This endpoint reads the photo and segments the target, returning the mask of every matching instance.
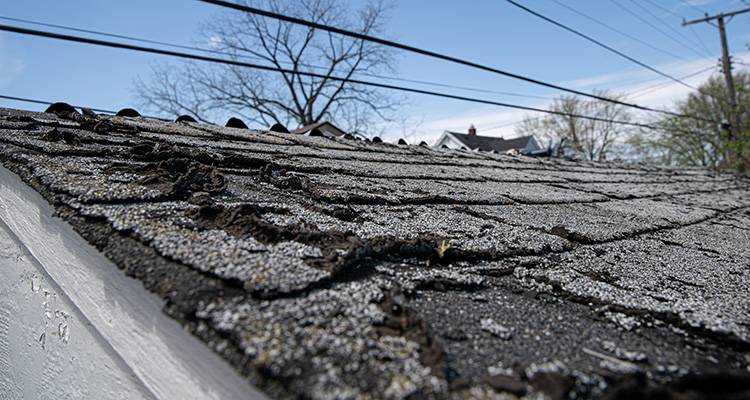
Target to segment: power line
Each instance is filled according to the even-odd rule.
[[[637,13],[626,7],[622,4],[615,0],[610,0],[612,3],[629,14],[643,23],[647,25],[669,39],[692,51],[701,57],[704,57],[705,55],[698,52],[693,48],[685,44],[654,24],[642,17]]]
[[[714,123],[719,123],[698,117],[685,115],[665,110],[656,109],[584,92],[564,87],[521,75],[435,52],[368,35],[350,31],[326,25],[239,4],[220,0],[196,0],[198,1],[274,19],[342,35],[391,47],[431,57],[490,72],[546,87],[582,96],[638,109],[644,111],[656,112],[669,115],[706,121]],[[633,59],[632,60],[651,70],[671,79],[677,79]],[[524,7],[513,2],[519,7]],[[624,57],[630,57],[621,53]]]
[[[234,53],[212,49],[208,49],[199,47],[172,43],[119,34],[110,33],[94,30],[80,28],[25,19],[3,16],[0,15],[0,19],[5,20],[78,32],[87,33],[108,37],[119,38],[143,43],[156,44],[169,47],[205,52],[233,57],[235,56],[249,59],[260,60],[264,60],[260,57],[245,55],[240,56]],[[377,74],[358,72],[358,75],[373,77],[388,80],[399,81],[431,86],[463,90],[483,93],[503,95],[524,98],[542,99],[547,100],[552,96],[545,96],[525,94],[505,91],[501,91],[441,83],[437,82],[397,77],[388,76]],[[555,0],[550,0],[566,8],[608,28],[611,28],[607,25],[602,23],[595,19],[577,11],[566,5]],[[305,63],[301,63],[298,65],[310,68],[322,70],[327,70],[328,68]],[[659,50],[646,42],[642,42],[643,44]],[[282,64],[292,64],[291,62],[285,61],[281,61]],[[617,31],[622,34],[631,37],[623,32]],[[638,38],[630,37],[635,40]],[[672,54],[675,57],[680,57]]]
[[[640,78],[634,76],[632,77],[623,76],[623,77],[611,80],[612,84],[619,88],[626,87],[654,82],[665,82],[676,84],[674,81],[658,76],[655,76]],[[583,86],[585,87],[598,85],[598,82],[594,81],[593,83],[584,83]],[[613,91],[617,92],[622,90],[618,89]],[[682,80],[685,79],[679,76],[677,76]]]
[[[663,82],[657,84],[648,86],[631,92],[627,95],[631,96],[637,93],[639,93],[636,97],[637,97],[642,95],[646,93],[640,93],[641,92],[646,91],[650,92],[650,89],[663,87],[668,86],[674,84],[673,82]],[[682,76],[681,75],[681,79],[688,79],[693,77],[715,69],[717,66],[712,66],[704,68],[689,74]]]
[[[256,60],[264,60],[264,58],[247,55],[238,55],[234,53],[212,49],[208,49],[199,47],[166,42],[125,35],[109,33],[88,29],[84,29],[63,25],[42,22],[25,19],[4,16],[0,16],[0,19],[17,22],[66,30],[128,40],[143,43],[154,44],[169,47],[204,52],[233,57],[238,57]],[[363,72],[357,72],[358,75],[367,76],[386,80],[407,82],[430,86],[449,88],[482,93],[495,94],[522,98],[545,99],[549,99],[549,96],[540,96],[504,91],[500,91],[463,86],[446,84],[429,81],[404,78]],[[329,68],[300,62],[300,66],[321,70],[326,70]],[[290,65],[294,63],[287,61],[281,61],[282,64]]]
[[[631,3],[644,12],[650,15],[654,19],[660,23],[668,29],[673,33],[681,37],[686,41],[691,43],[693,46],[700,47],[700,45],[690,39],[667,23],[661,18],[657,16],[650,10],[635,0],[630,0]],[[698,54],[700,54],[696,50],[689,46],[685,46]],[[704,55],[711,56],[710,52],[706,53],[704,49]]]
[[[188,50],[207,52],[225,55],[231,55],[231,54],[216,50],[210,49],[206,49],[194,46],[176,44],[153,40],[118,34],[109,33],[93,30],[77,28],[63,25],[42,22],[4,16],[0,16],[0,19],[10,21],[19,22],[41,26],[50,27],[54,28],[98,35],[108,37],[122,39],[144,43],[155,44]]]
[[[720,38],[722,53],[721,63],[725,81],[725,85],[730,102],[730,123],[728,127],[729,139],[732,143],[741,130],[740,116],[737,111],[738,107],[736,89],[734,85],[734,81],[728,43],[727,39],[725,17],[728,23],[735,16],[750,12],[750,7],[747,8],[741,9],[726,13],[721,13],[711,16],[707,14],[702,18],[690,21],[683,21],[682,26],[692,25],[698,23],[705,22],[713,25],[711,21],[716,20]],[[730,158],[734,157],[734,152],[730,150]]]
[[[676,78],[657,69],[603,43],[594,38],[543,15],[524,6],[512,0],[504,0],[508,3],[552,24],[570,32],[591,42],[640,66],[692,89],[696,90],[698,89]],[[208,0],[200,0],[204,2]]]
[[[688,62],[687,58],[680,56],[661,48],[655,46],[634,36],[633,36],[599,20],[557,0],[550,0],[560,6],[601,26],[609,30],[617,33],[652,49],[658,51],[671,57],[682,59]]]
[[[701,37],[693,26],[690,26],[689,29],[690,31],[697,40],[700,45],[706,52],[706,53],[710,55],[713,54]]]
[[[671,81],[668,81],[645,87],[625,94],[626,97],[633,97],[631,98],[639,97],[652,92],[656,91],[661,90],[662,87],[668,86],[675,83]],[[710,66],[712,67],[707,67],[687,75],[681,76],[680,79],[687,79],[699,75],[708,71],[717,68],[714,66]],[[502,128],[518,124],[524,121],[523,120],[516,121],[487,128],[483,128],[482,131],[493,130]]]
[[[660,9],[665,12],[674,16],[680,20],[684,20],[683,16],[663,6],[652,0],[644,0],[653,6]],[[702,48],[709,54],[711,54],[711,50],[707,46],[701,37],[697,33],[695,29],[691,25],[690,30],[693,34]]]
[[[44,105],[50,105],[56,102],[28,98],[5,95],[0,95],[0,99],[3,99],[15,101]],[[115,111],[104,109],[90,107],[78,106],[74,105],[73,107],[78,108],[87,108],[95,112],[106,114],[117,114],[117,112]],[[152,116],[144,115],[143,117],[151,119],[160,120],[166,121],[166,119]]]
[[[648,47],[667,55],[687,61],[691,61],[686,58],[675,54],[664,49],[654,46],[651,44],[612,26],[602,22],[597,19],[574,8],[558,0],[549,0],[560,6],[603,27],[621,35],[631,39]],[[680,16],[656,4],[654,5],[667,11],[681,18]],[[645,80],[644,82],[661,79],[659,78]],[[683,80],[687,78],[681,76],[679,79]],[[652,0],[645,0],[650,2]],[[708,49],[705,50],[710,52]]]
[[[0,99],[3,99],[16,101],[30,103],[45,105],[50,105],[56,102],[52,102],[27,98],[19,97],[4,95],[0,95]],[[116,111],[87,107],[93,111],[101,113],[110,114],[116,114]],[[72,106],[78,108],[82,108],[84,107],[78,106]]]
[[[518,121],[515,121],[498,125],[487,128],[483,128],[482,131],[487,131],[499,129],[515,125],[520,123],[524,121],[522,120]]]
[[[647,124],[628,121],[615,120],[591,116],[547,110],[538,108],[456,95],[449,94],[374,82],[325,75],[311,72],[297,71],[288,69],[224,59],[195,54],[184,53],[168,50],[140,46],[49,32],[4,25],[0,25],[0,30],[22,34],[107,47],[176,57],[180,58],[196,60],[250,68],[265,71],[279,72],[354,84],[425,95],[509,108],[564,116],[637,127],[654,130],[664,130],[662,128]],[[713,121],[703,120],[707,122]]]
[[[673,82],[664,82],[659,84],[658,84],[639,89],[632,92],[628,94],[628,97],[635,98],[640,97],[646,94],[659,90],[664,87],[674,84]],[[687,79],[707,72],[716,68],[715,66],[711,66],[681,77],[681,79]]]
[[[405,82],[414,83],[431,86],[455,89],[470,91],[481,93],[494,94],[523,98],[540,99],[549,100],[551,96],[536,95],[524,94],[520,93],[476,88],[464,86],[440,83],[429,81],[411,79],[395,77],[390,77],[366,73],[360,73],[360,75],[373,77],[382,79]]]
[[[680,2],[690,7],[691,7],[697,11],[702,15],[708,14],[707,13],[707,11],[693,4],[689,1],[685,0],[680,0]]]

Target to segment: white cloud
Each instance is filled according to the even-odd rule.
[[[657,81],[660,77],[652,77],[653,73],[646,70],[629,70],[589,77],[586,77],[568,81],[560,82],[560,86],[574,87],[580,89],[592,87],[605,87],[610,86],[614,83],[618,83],[636,80],[646,80],[650,78]]]
[[[224,41],[222,37],[215,35],[208,38],[207,43],[208,48],[213,49],[218,49],[224,46]]]
[[[700,12],[701,14],[705,11],[701,8],[703,7],[716,2],[716,0],[683,0],[674,6],[674,10],[683,10],[687,9],[694,14]],[[739,1],[735,0],[734,3]]]

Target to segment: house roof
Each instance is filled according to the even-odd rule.
[[[478,149],[484,151],[495,151],[499,153],[503,153],[512,149],[524,149],[533,137],[531,136],[526,136],[510,139],[505,139],[501,137],[495,137],[476,135],[472,135],[449,131],[445,131],[454,137],[462,143],[469,149]]]
[[[642,397],[660,390],[701,399],[721,390],[740,398],[750,391],[745,353],[750,347],[748,271],[750,264],[750,186],[747,179],[696,168],[673,168],[639,164],[574,162],[296,135],[185,122],[175,123],[123,117],[36,113],[0,108],[0,158],[3,164],[46,198],[68,224],[127,274],[164,300],[165,312],[224,358],[270,397],[353,397],[363,394],[378,398],[472,396],[539,391],[551,397],[616,395]]]
[[[337,130],[343,133],[345,132],[331,123],[326,121],[321,121],[304,126],[297,129],[292,130],[289,132],[296,134],[303,134],[311,131],[325,125],[328,125]]]

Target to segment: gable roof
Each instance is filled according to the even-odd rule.
[[[346,132],[340,129],[331,123],[327,121],[322,121],[314,123],[289,131],[292,133],[297,134],[305,134],[310,132],[316,129],[326,128],[327,127],[339,133],[337,136],[345,134]]]
[[[446,133],[451,135],[466,146],[469,149],[478,149],[484,151],[495,151],[499,153],[503,153],[512,149],[520,150],[525,149],[531,140],[534,140],[532,136],[526,136],[510,139],[505,139],[501,137],[495,137],[476,135],[472,135],[450,131],[446,131]]]
[[[191,123],[63,113],[59,115],[0,109],[0,161],[55,206],[57,214],[118,267],[165,301],[165,312],[224,358],[271,397],[336,397],[366,395],[373,397],[463,397],[492,392],[577,391],[580,397],[630,384],[633,371],[642,372],[636,394],[662,384],[665,391],[691,390],[709,379],[732,379],[731,390],[749,390],[744,351],[750,346],[750,328],[746,323],[750,228],[750,189],[747,179],[698,168],[674,168],[638,164],[575,162],[305,136]],[[680,371],[710,374],[693,382]],[[724,368],[713,376],[707,364]]]

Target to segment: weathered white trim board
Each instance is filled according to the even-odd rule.
[[[58,383],[91,387],[114,379],[120,385],[113,391],[100,392],[117,399],[265,399],[264,395],[252,386],[227,363],[161,311],[162,301],[144,289],[138,281],[127,277],[112,263],[84,240],[65,222],[52,216],[52,208],[41,196],[12,173],[0,165],[0,254],[17,255],[0,263],[0,278],[15,277],[19,282],[0,286],[0,364],[23,363],[33,359],[8,352],[24,352],[16,343],[25,343],[28,347],[41,345],[40,337],[49,324],[54,339],[59,341],[53,352],[44,347],[45,357],[67,357],[113,369],[105,374],[78,374],[75,379],[59,377]],[[48,287],[44,289],[56,297],[60,307],[52,311],[65,312],[67,325],[61,334],[60,321],[45,322],[45,311],[49,304],[44,303],[38,323],[22,325],[22,318],[8,314],[11,308],[24,315],[39,307],[38,300],[31,299],[40,289],[32,286],[41,282]],[[33,373],[38,366],[4,365],[16,374],[0,372],[0,393],[7,389],[20,390],[19,395],[23,396],[21,373],[25,368]],[[29,328],[28,338],[13,340],[2,333],[12,326]],[[44,397],[69,392],[52,391],[38,394]],[[24,285],[28,285],[29,295],[23,295]],[[81,382],[86,379],[99,380],[102,382]]]

